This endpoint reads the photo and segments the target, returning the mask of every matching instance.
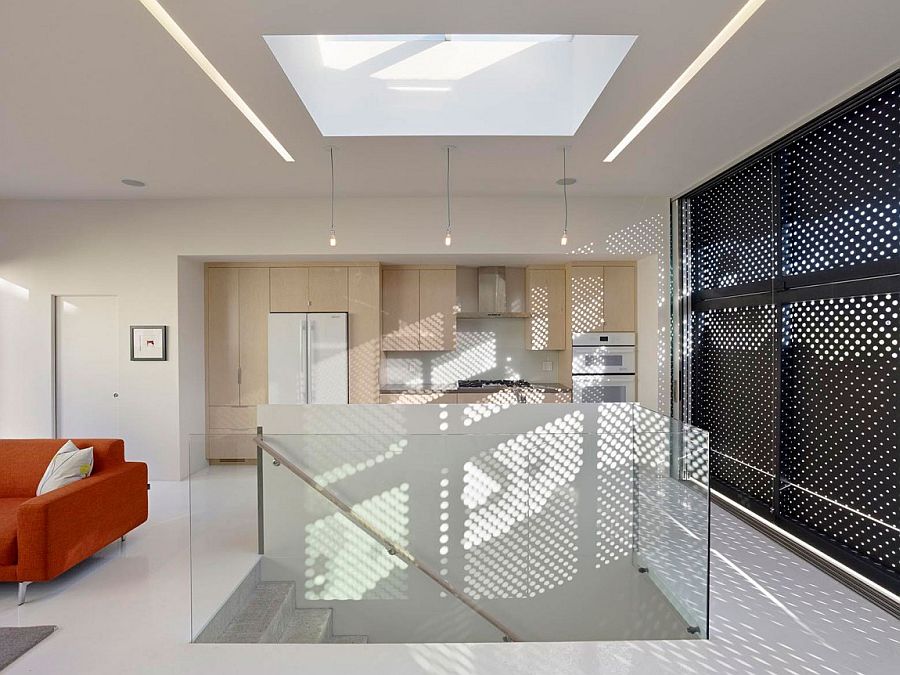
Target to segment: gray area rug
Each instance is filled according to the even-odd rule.
[[[18,627],[0,627],[0,671],[55,631],[58,626],[48,625],[42,626]]]

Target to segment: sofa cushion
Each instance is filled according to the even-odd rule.
[[[0,565],[16,565],[18,557],[17,532],[17,510],[19,505],[27,500],[23,498],[0,498]]]
[[[0,498],[9,497],[19,497],[30,498],[36,494],[37,487],[51,459],[64,443],[66,439],[0,439]],[[92,476],[124,463],[124,441],[120,439],[72,439],[79,448],[93,447],[94,466]]]
[[[89,476],[93,468],[93,447],[80,449],[71,441],[67,441],[52,458],[39,484],[36,492],[38,496],[83,479]]]

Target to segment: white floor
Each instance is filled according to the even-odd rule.
[[[151,520],[129,536],[124,545],[115,544],[53,582],[32,585],[26,605],[16,608],[14,584],[0,584],[0,625],[58,624],[61,629],[9,667],[7,673],[194,673],[299,672],[346,675],[356,673],[402,675],[422,672],[431,675],[624,673],[742,675],[748,673],[862,674],[897,673],[900,662],[900,623],[724,512],[713,510],[711,641],[446,645],[189,645],[190,607],[188,492],[187,483],[154,483],[151,493]]]

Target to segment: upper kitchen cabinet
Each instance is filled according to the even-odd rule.
[[[456,273],[454,268],[385,268],[382,273],[382,350],[387,351],[448,351],[455,348],[456,321],[455,307],[456,301]]]
[[[449,351],[455,349],[456,339],[456,274],[455,269],[422,269],[419,273],[419,349],[423,351]]]
[[[272,268],[270,280],[270,312],[347,312],[349,307],[348,294],[349,279],[347,266],[315,266],[313,267],[296,267]]]
[[[530,267],[526,269],[526,310],[530,315],[526,322],[526,348],[532,350],[562,350],[566,348],[565,323],[565,269]]]
[[[207,401],[209,406],[251,405],[267,402],[267,320],[269,308],[269,270],[265,268],[208,268],[207,273]]]
[[[635,267],[631,265],[573,265],[570,269],[570,285],[571,329],[573,333],[604,332],[632,332],[636,331],[635,314],[635,296],[636,290]]]
[[[570,268],[570,279],[571,327],[573,333],[605,332],[604,304],[604,268],[600,266],[579,266]]]
[[[603,282],[604,290],[604,304],[605,332],[636,332],[636,268],[632,266],[605,266]]]

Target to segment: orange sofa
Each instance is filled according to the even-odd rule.
[[[52,457],[63,445],[66,439],[23,439],[19,440],[0,440],[0,581],[19,581],[19,605],[24,601],[24,592],[28,583],[53,579],[146,521],[148,513],[148,476],[146,463],[126,462],[124,458],[124,441],[119,439],[71,439],[80,448],[93,447],[94,466],[91,476],[40,496],[35,496],[38,484]]]

